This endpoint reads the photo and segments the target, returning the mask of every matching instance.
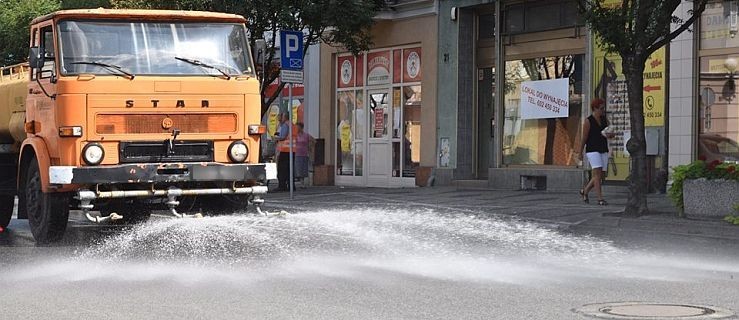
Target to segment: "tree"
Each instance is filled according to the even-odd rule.
[[[357,54],[368,49],[372,43],[370,29],[374,22],[373,18],[385,5],[385,0],[218,0],[214,1],[198,0],[161,0],[157,1],[137,0],[110,0],[113,6],[119,8],[143,8],[215,11],[239,14],[248,19],[249,41],[253,48],[257,39],[266,38],[267,48],[265,56],[266,66],[262,72],[261,82],[262,102],[262,113],[264,113],[284,88],[284,83],[269,97],[265,97],[267,86],[278,78],[280,70],[277,64],[280,55],[275,48],[279,46],[277,34],[280,30],[303,30],[305,47],[321,42],[335,46],[341,46],[353,53]]]
[[[28,47],[30,40],[30,34],[29,30],[30,22],[35,18],[62,9],[110,7],[110,0],[0,0],[0,65],[10,65],[20,63],[27,60],[28,54]]]
[[[109,0],[61,0],[61,9],[68,9],[97,8],[110,8],[111,5]]]
[[[0,65],[11,65],[26,61],[28,54],[28,46],[30,42],[29,24],[35,18],[52,12],[60,8],[60,2],[56,0],[0,0]]]
[[[700,17],[709,0],[695,0],[691,2],[694,7],[688,14],[686,21],[673,14],[683,0],[624,0],[620,1],[606,0],[577,0],[582,17],[593,31],[602,39],[601,44],[607,52],[620,54],[622,61],[622,68],[626,81],[629,100],[629,111],[631,126],[631,137],[626,146],[631,158],[630,176],[628,180],[628,199],[624,214],[626,216],[639,216],[649,213],[646,201],[647,183],[647,170],[646,145],[643,106],[643,74],[648,57],[658,49],[666,45],[681,33],[687,30]],[[616,2],[613,6],[607,4]]]

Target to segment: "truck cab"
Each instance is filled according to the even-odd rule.
[[[139,216],[142,212],[117,212],[141,203],[164,208],[179,217],[186,216],[175,209],[181,201],[199,201],[199,207],[229,204],[236,208],[260,204],[267,189],[263,182],[274,178],[276,170],[272,164],[259,163],[259,138],[265,129],[260,124],[261,103],[259,87],[248,43],[244,18],[236,15],[205,12],[91,9],[59,11],[36,19],[31,24],[30,67],[24,129],[26,135],[18,151],[18,182],[19,218],[27,218],[37,242],[50,242],[62,238],[70,207],[80,209],[92,222]]]

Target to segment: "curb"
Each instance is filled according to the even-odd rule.
[[[617,230],[638,232],[667,234],[679,236],[696,237],[711,239],[720,239],[730,241],[739,241],[739,227],[734,226],[727,224],[724,227],[723,222],[718,221],[714,222],[707,222],[691,220],[686,220],[686,222],[655,219],[649,216],[638,218],[627,218],[602,216],[589,219],[570,227],[573,231],[586,231],[595,229],[602,230]]]

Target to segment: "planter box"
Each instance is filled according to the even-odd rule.
[[[699,179],[686,179],[683,184],[683,195],[684,211],[686,215],[693,216],[710,216],[723,217],[734,212],[733,208],[734,204],[739,203],[739,182],[726,180],[709,180],[703,178]]]
[[[317,186],[334,186],[334,165],[315,165],[313,169],[314,169],[312,180],[312,185]]]
[[[428,186],[429,177],[431,176],[433,168],[431,167],[417,167],[415,171],[415,182],[416,186],[424,187]]]

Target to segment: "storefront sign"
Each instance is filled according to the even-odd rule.
[[[390,83],[390,51],[382,51],[380,52],[375,52],[367,54],[367,69],[368,73],[367,78],[367,85],[371,85],[384,84]]]
[[[708,60],[709,67],[708,65],[708,72],[711,73],[728,74],[729,70],[726,65],[727,60],[732,59],[736,60],[734,61],[739,61],[739,57],[735,56],[731,56],[727,58],[711,59]]]
[[[705,9],[700,18],[700,49],[730,48],[739,46],[739,37],[736,36],[739,32],[739,26],[736,22],[736,8],[737,4],[733,1],[724,1],[720,2],[713,2],[706,4]]]
[[[533,81],[529,81],[521,83],[521,115],[522,119],[538,119],[568,117],[569,113],[569,78]]]
[[[403,53],[404,59],[404,67],[403,82],[412,82],[421,81],[421,48],[413,48],[409,49],[404,49]]]
[[[382,108],[375,108],[374,113],[374,137],[381,137],[383,136],[384,128],[384,109]]]

